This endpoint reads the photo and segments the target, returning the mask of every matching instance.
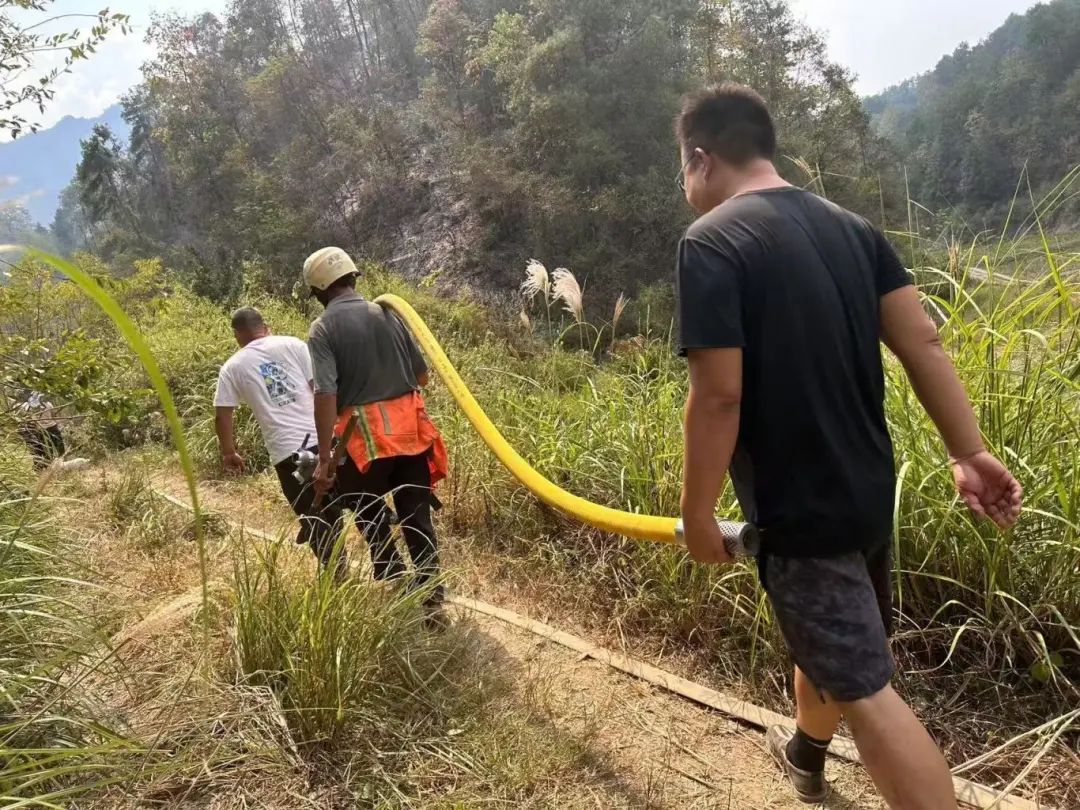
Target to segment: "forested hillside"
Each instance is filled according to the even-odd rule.
[[[50,128],[22,135],[16,140],[0,144],[0,206],[7,210],[23,207],[32,221],[46,225],[50,223],[58,206],[60,193],[68,184],[80,159],[79,141],[89,136],[95,124],[107,124],[116,132],[127,133],[119,104],[110,107],[95,119],[77,118],[66,116]]]
[[[145,81],[123,101],[132,136],[125,144],[103,129],[86,143],[80,172],[57,217],[57,232],[65,249],[91,248],[122,270],[135,258],[158,254],[203,292],[222,300],[253,284],[278,291],[290,291],[307,252],[333,242],[417,278],[437,275],[493,291],[513,289],[528,258],[571,267],[601,299],[668,276],[675,240],[689,215],[673,181],[679,163],[670,126],[682,92],[725,77],[758,87],[774,107],[782,130],[783,171],[878,220],[897,202],[884,171],[890,165],[844,69],[828,61],[822,40],[799,24],[782,0],[437,0],[236,0],[223,18],[165,19],[151,30],[161,56],[145,68]]]
[[[896,144],[910,173],[912,197],[929,206],[958,206],[970,212],[1000,214],[1008,204],[1025,169],[1036,192],[1053,186],[1068,170],[1080,164],[1080,0],[1057,0],[1036,6],[1024,16],[1013,15],[985,41],[973,47],[963,44],[930,71],[866,101],[878,131]],[[1080,213],[1075,205],[1068,212],[1074,224]]]

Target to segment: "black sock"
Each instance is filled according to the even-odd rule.
[[[795,734],[789,742],[786,748],[786,755],[792,765],[802,770],[814,773],[823,771],[828,747],[831,740],[817,740],[804,733],[801,729],[797,728]]]

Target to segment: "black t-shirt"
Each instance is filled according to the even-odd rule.
[[[880,297],[911,282],[903,266],[884,236],[864,219],[810,193],[796,188],[778,188],[736,196],[692,224],[679,246],[677,272],[680,353],[707,348],[743,348],[743,396],[738,440],[730,472],[745,517],[763,530],[764,551],[787,556],[831,556],[878,545],[891,533],[895,486],[894,456],[884,414],[884,379],[879,338]]]

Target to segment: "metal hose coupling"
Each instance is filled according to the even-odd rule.
[[[312,479],[319,460],[318,453],[308,448],[304,448],[295,452],[292,456],[292,461],[295,468],[292,473],[294,478],[299,484],[304,485],[308,484]]]
[[[733,558],[748,558],[757,557],[761,548],[760,532],[752,524],[722,520],[716,520],[723,536],[726,550]],[[679,519],[676,524],[675,532],[677,544],[685,546],[685,537],[683,520]]]

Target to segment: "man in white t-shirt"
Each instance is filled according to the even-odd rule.
[[[216,413],[215,424],[224,468],[229,473],[242,474],[246,464],[236,449],[233,424],[234,408],[244,404],[251,409],[261,429],[270,460],[276,471],[284,494],[301,521],[301,530],[297,541],[309,543],[324,567],[329,564],[341,523],[341,509],[330,505],[317,512],[313,510],[314,487],[300,482],[296,477],[298,451],[309,449],[317,452],[312,385],[313,374],[309,351],[305,343],[297,338],[272,335],[261,314],[252,307],[238,309],[232,316],[232,328],[240,349],[220,369],[214,401]],[[340,574],[347,569],[343,552],[338,558],[336,571]]]

